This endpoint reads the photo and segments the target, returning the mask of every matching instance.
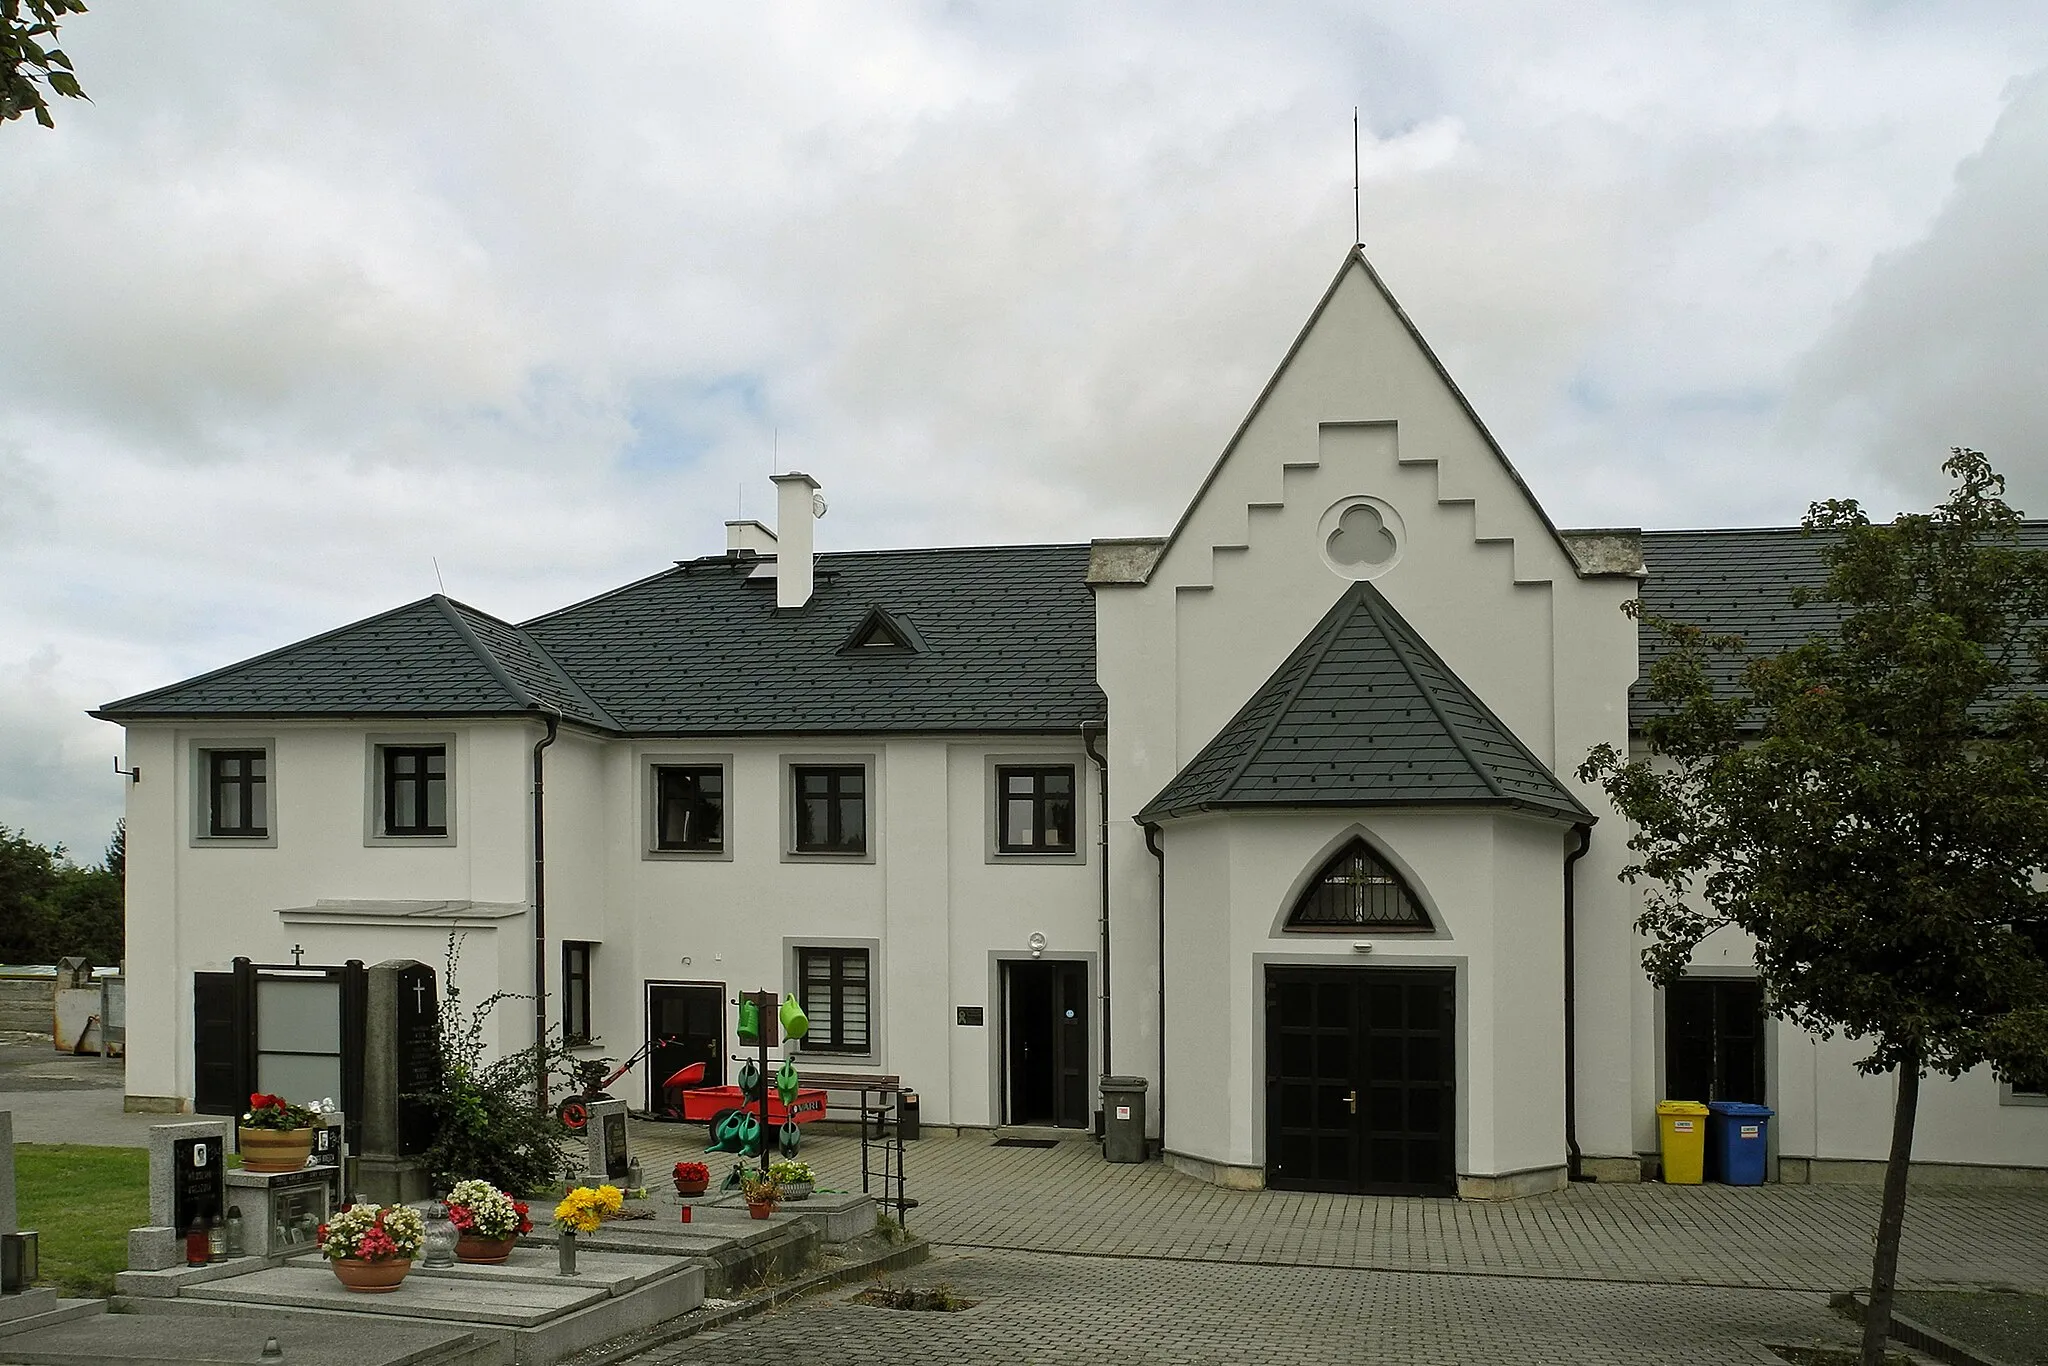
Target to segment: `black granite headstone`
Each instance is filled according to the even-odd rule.
[[[605,1175],[610,1178],[625,1178],[629,1170],[626,1115],[622,1113],[610,1113],[603,1116],[603,1147],[605,1159]]]
[[[202,1138],[176,1140],[173,1144],[173,1212],[174,1226],[180,1236],[188,1230],[195,1218],[205,1224],[224,1212],[224,1157],[220,1141]]]
[[[397,1130],[397,1154],[406,1157],[422,1152],[433,1142],[433,1118],[421,1096],[437,1089],[440,1081],[440,1058],[438,1038],[438,1006],[435,972],[424,964],[416,964],[398,973],[396,985],[396,1019],[393,1033],[398,1097]]]

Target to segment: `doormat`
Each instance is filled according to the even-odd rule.
[[[1029,1138],[1005,1137],[995,1140],[991,1146],[1036,1149],[1046,1149],[1055,1148],[1058,1144],[1058,1140]]]

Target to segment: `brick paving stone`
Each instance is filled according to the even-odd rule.
[[[1253,1267],[1135,1258],[1092,1258],[1009,1251],[948,1252],[900,1279],[949,1286],[980,1304],[960,1313],[893,1311],[856,1304],[849,1289],[797,1302],[771,1314],[647,1351],[632,1366],[900,1366],[904,1363],[1101,1363],[1107,1366],[1211,1366],[1218,1363],[1485,1363],[1489,1366],[1714,1366],[1764,1363],[1763,1342],[1849,1344],[1853,1330],[1815,1295],[1775,1290],[1548,1281],[1498,1276],[1425,1275],[1336,1268]]]
[[[1877,1187],[1840,1185],[1746,1187],[1580,1184],[1558,1193],[1504,1203],[1222,1190],[1155,1164],[1109,1165],[1091,1142],[1063,1142],[1051,1149],[996,1148],[985,1135],[922,1139],[907,1145],[911,1229],[945,1246],[1263,1266],[1344,1268],[1827,1292],[1861,1286],[1867,1277],[1879,1195]],[[1971,1285],[2048,1291],[2048,1191],[1916,1186],[1909,1201],[1900,1270],[1901,1286],[1925,1289]],[[703,1156],[703,1127],[635,1122],[633,1141],[655,1180],[679,1157],[703,1158],[722,1171],[720,1155]],[[807,1136],[803,1152],[829,1188],[861,1190],[858,1139]]]

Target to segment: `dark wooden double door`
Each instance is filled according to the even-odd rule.
[[[1089,1041],[1086,963],[1066,961],[1017,961],[1003,964],[1005,1085],[1004,1122],[1014,1125],[1077,1128],[1088,1126],[1092,1115],[1088,1087]]]
[[[1266,980],[1267,1183],[1274,1188],[1353,1193],[1455,1195],[1455,973],[1449,969],[1341,969],[1269,967]]]

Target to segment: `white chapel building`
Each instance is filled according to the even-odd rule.
[[[741,990],[794,992],[814,1021],[799,1068],[902,1078],[930,1127],[1097,1126],[1104,1075],[1145,1078],[1149,1132],[1170,1164],[1223,1185],[1495,1198],[1642,1176],[1653,1163],[1658,1099],[1743,1099],[1772,1105],[1772,1170],[1780,1180],[1857,1179],[1885,1157],[1892,1082],[1855,1073],[1859,1049],[1766,1018],[1745,944],[1723,931],[1669,992],[1645,981],[1621,817],[1573,773],[1591,747],[1636,733],[1645,649],[1624,602],[1775,641],[1803,634],[1790,590],[1821,575],[1812,546],[1790,530],[1652,532],[1557,529],[1369,264],[1355,249],[1168,535],[1082,544],[814,554],[812,479],[779,474],[777,524],[728,523],[728,548],[517,625],[438,595],[96,711],[128,731],[129,1107],[225,1112],[258,1087],[309,1098],[345,1090],[348,1030],[308,1031],[265,992],[350,993],[350,964],[411,957],[437,967],[456,932],[464,998],[545,986],[544,1022],[596,1057],[675,1037],[622,1093],[658,1112],[657,1078],[696,1058],[723,1080]],[[1999,1179],[2048,1179],[2048,1103],[1977,1071],[1924,1088],[1915,1160]],[[495,1017],[502,1044],[532,1038],[533,1005],[516,1002]]]

